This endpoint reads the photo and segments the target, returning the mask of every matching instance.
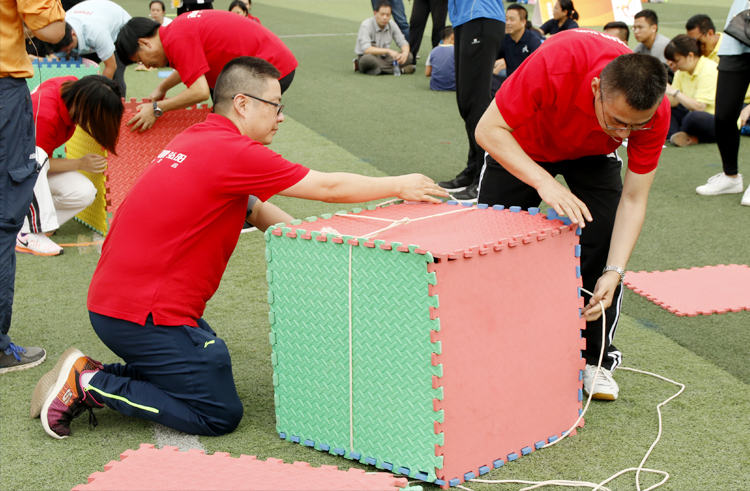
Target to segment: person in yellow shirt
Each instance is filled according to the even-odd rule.
[[[1,0],[0,5],[0,89],[0,374],[33,367],[42,363],[47,356],[43,348],[23,348],[11,342],[8,334],[11,322],[15,275],[15,243],[33,196],[33,189],[41,166],[37,161],[31,99],[26,79],[33,76],[33,67],[26,50],[24,36],[24,23],[35,37],[47,42],[58,42],[65,34],[65,14],[59,0]]]
[[[689,36],[682,34],[672,39],[665,49],[665,58],[675,74],[672,84],[668,84],[666,93],[672,106],[672,116],[668,137],[672,143],[681,147],[700,143],[716,142],[714,119],[718,67],[716,63],[701,55],[697,42]]]

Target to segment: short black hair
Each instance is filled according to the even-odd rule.
[[[124,111],[119,85],[109,78],[99,75],[89,75],[75,81],[69,81],[62,84],[60,95],[74,122],[93,137],[97,142],[114,155],[119,136],[121,119]]]
[[[649,25],[658,25],[658,17],[655,11],[648,9],[643,9],[634,15],[634,19],[645,18]]]
[[[241,0],[234,0],[229,4],[228,11],[231,11],[233,8],[238,7],[242,10],[243,10],[246,16],[249,12],[249,11],[246,4]]]
[[[701,56],[701,50],[696,40],[685,34],[680,34],[671,40],[669,44],[665,47],[664,55],[667,60],[674,62],[675,61],[675,55],[678,54],[683,57],[687,57],[692,52],[697,58]]]
[[[698,14],[691,17],[687,22],[685,27],[688,32],[696,28],[700,29],[701,34],[704,34],[710,30],[716,31],[715,26],[710,17],[704,14]]]
[[[526,8],[519,4],[515,3],[507,7],[506,12],[512,10],[517,10],[519,14],[521,21],[525,23],[528,17],[528,12]]]
[[[445,40],[446,39],[450,37],[454,32],[454,31],[452,26],[446,26],[441,32],[441,39]]]
[[[164,3],[160,0],[152,0],[149,5],[149,9],[155,3],[157,3],[161,5],[163,11],[166,11],[166,8]]]
[[[579,20],[579,14],[575,9],[572,0],[557,0],[560,4],[563,11],[567,11],[567,17],[574,20]]]
[[[627,44],[629,41],[629,33],[630,29],[626,23],[621,21],[608,22],[604,27],[603,30],[614,29],[618,29],[621,35],[619,37]]]
[[[602,98],[609,99],[618,95],[624,96],[626,103],[632,108],[638,111],[645,111],[653,108],[658,105],[663,98],[666,91],[667,81],[667,73],[665,65],[657,58],[650,55],[634,53],[630,53],[617,57],[605,66],[600,75]]]
[[[280,73],[271,63],[260,58],[247,56],[242,56],[233,59],[225,65],[217,79],[214,92],[214,102],[213,111],[218,114],[226,116],[232,104],[233,97],[237,94],[244,93],[260,96],[265,92],[269,79],[280,79]]]
[[[374,8],[374,12],[377,12],[383,7],[393,8],[389,0],[379,0],[375,3]]]
[[[143,17],[134,17],[127,22],[120,30],[116,40],[115,45],[118,56],[124,65],[127,66],[134,63],[131,59],[139,50],[138,40],[142,38],[149,38],[156,35],[161,25],[152,19]]]
[[[53,53],[58,53],[64,48],[70,45],[73,41],[72,37],[73,31],[71,26],[66,21],[65,28],[65,33],[62,39],[58,42],[53,44],[51,43],[47,43]]]

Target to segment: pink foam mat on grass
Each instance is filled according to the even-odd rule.
[[[73,491],[109,490],[177,491],[199,490],[203,491],[256,490],[322,491],[333,490],[393,491],[407,486],[407,479],[395,477],[387,472],[367,473],[363,470],[354,468],[342,472],[335,466],[312,467],[309,463],[301,462],[286,464],[281,460],[272,458],[262,461],[253,456],[242,455],[237,458],[231,458],[229,453],[219,452],[209,455],[200,450],[181,452],[175,447],[166,446],[160,450],[149,444],[142,444],[138,450],[128,450],[120,455],[120,461],[112,461],[104,466],[104,472],[94,472],[88,479],[88,484],[76,486]]]
[[[663,271],[645,272],[628,272],[624,284],[635,292],[672,313],[678,316],[691,316],[717,314],[750,310],[750,266],[732,264]]]

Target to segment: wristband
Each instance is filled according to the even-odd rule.
[[[602,274],[603,274],[609,271],[613,271],[617,272],[620,276],[620,282],[623,283],[624,281],[625,275],[625,271],[621,268],[617,266],[607,266],[603,269]]]
[[[673,97],[676,98],[681,91],[679,89],[674,93]]]

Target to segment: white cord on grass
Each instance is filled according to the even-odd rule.
[[[640,463],[638,467],[621,470],[598,484],[593,482],[560,480],[536,481],[514,480],[493,480],[473,479],[468,482],[473,482],[493,484],[528,484],[532,485],[518,491],[528,491],[547,486],[580,487],[591,488],[595,491],[612,491],[604,485],[624,474],[632,471],[636,471],[636,489],[641,491],[640,478],[641,472],[647,472],[664,476],[661,481],[642,491],[651,491],[665,484],[670,476],[667,472],[643,467],[650,455],[662,436],[663,426],[661,408],[682,393],[685,389],[685,385],[653,373],[626,367],[619,367],[620,370],[630,371],[652,376],[681,387],[679,391],[661,403],[656,406],[658,415],[659,427],[657,436]],[[597,380],[601,367],[604,351],[604,340],[606,328],[606,318],[602,302],[598,301],[602,312],[602,344],[596,373],[592,384],[592,388]],[[557,443],[569,435],[572,430],[576,427],[587,411],[593,395],[592,390],[585,407],[572,427],[559,439],[540,448],[546,448]],[[459,485],[457,487],[466,491],[472,491],[472,489]],[[592,296],[592,293],[582,288],[582,291]]]

